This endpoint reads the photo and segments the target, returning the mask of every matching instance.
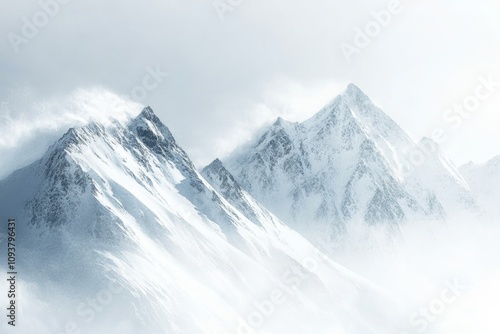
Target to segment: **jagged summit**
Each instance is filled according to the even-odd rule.
[[[56,149],[67,149],[72,146],[76,145],[83,142],[87,139],[89,135],[101,135],[104,131],[104,127],[100,124],[96,122],[92,122],[82,127],[73,127],[68,130],[60,139],[49,148],[49,151]]]
[[[146,106],[141,112],[138,116],[139,117],[144,117],[151,120],[154,119],[159,121],[159,120],[153,110],[150,106]]]
[[[217,158],[208,165],[203,169],[205,170],[218,170],[222,168],[224,168],[222,161],[219,159]]]
[[[231,174],[227,170],[219,159],[215,159],[215,160],[203,169],[201,173],[210,184],[220,193],[228,200],[234,205],[243,199],[243,195],[242,190],[240,186]]]
[[[327,123],[331,125],[337,121],[348,122],[355,126],[379,136],[389,136],[398,137],[398,141],[403,141],[412,142],[403,130],[383,111],[377,106],[373,102],[359,87],[353,84],[349,84],[346,89],[323,108],[319,112],[303,123],[305,126],[312,127],[322,123]]]
[[[159,127],[167,128],[168,129],[166,125],[161,122],[161,121],[154,112],[152,108],[150,106],[146,106],[141,112],[135,119],[135,122],[146,121],[148,121],[155,125]]]
[[[197,178],[197,173],[193,164],[185,152],[178,146],[168,128],[160,121],[151,108],[147,107],[136,117],[123,121],[111,120],[104,123],[93,122],[83,127],[69,129],[56,143],[52,145],[40,160],[27,168],[27,170],[36,170],[37,174],[44,175],[37,193],[27,204],[32,213],[26,220],[34,225],[59,226],[72,221],[80,221],[70,214],[70,206],[83,204],[78,215],[96,221],[96,215],[110,218],[109,213],[98,205],[94,198],[110,186],[102,181],[109,181],[108,172],[113,171],[118,175],[123,172],[130,176],[143,187],[153,192],[151,174],[155,170],[159,173],[159,166],[166,164],[181,171],[182,178],[189,179],[193,186],[201,187],[202,181]],[[167,176],[171,179],[180,179],[178,176]],[[92,205],[97,208],[91,210]]]
[[[129,128],[142,142],[156,153],[163,155],[171,155],[175,153],[179,153],[187,160],[187,156],[183,150],[178,146],[172,134],[166,125],[161,122],[150,107],[146,107],[137,117],[130,122]]]
[[[295,131],[297,127],[300,127],[300,123],[296,122],[292,122],[287,120],[280,116],[275,121],[270,127],[276,131],[283,131],[287,133],[291,133]]]
[[[164,133],[170,140],[175,140],[167,126],[163,123],[161,121],[154,112],[152,108],[148,106],[144,108],[138,116],[130,122],[131,126],[137,128],[155,128],[160,131]]]
[[[419,146],[355,84],[349,84],[346,90],[304,123],[295,123],[291,126],[275,126],[284,122],[281,118],[276,122],[245,151],[240,151],[224,160],[225,166],[243,188],[280,218],[301,232],[310,235],[316,233],[320,235],[336,233],[353,221],[371,224],[387,223],[394,224],[411,219],[432,219],[443,216],[438,195],[445,192],[436,192],[432,184],[424,183],[426,187],[407,186],[405,168],[408,163],[406,154]],[[468,198],[466,189],[449,163],[440,156],[438,161],[444,161],[443,167],[433,171],[442,179],[442,172],[450,176],[449,191],[459,192],[450,202],[457,198]],[[425,173],[433,174],[432,168]],[[422,143],[430,144],[425,138]]]
[[[159,154],[165,155],[173,150],[179,152],[183,151],[177,145],[174,137],[166,125],[164,125],[154,112],[151,107],[145,107],[138,116],[121,122],[112,119],[108,120],[104,123],[94,121],[84,126],[71,128],[55,143],[49,148],[46,157],[59,152],[61,156],[74,150],[81,150],[82,146],[88,145],[96,141],[100,137],[108,140],[115,139],[130,131],[145,144]]]
[[[370,100],[368,96],[363,92],[361,88],[360,88],[356,85],[350,82],[342,94],[340,96],[344,98],[350,97],[355,99],[359,101],[362,100]]]

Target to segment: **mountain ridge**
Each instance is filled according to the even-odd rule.
[[[97,123],[69,131],[49,149],[42,159],[0,181],[0,218],[7,214],[17,217],[22,241],[19,245],[19,270],[23,275],[31,299],[25,301],[24,316],[41,325],[35,331],[42,333],[60,332],[82,301],[115,283],[123,290],[92,324],[92,332],[109,332],[118,325],[105,319],[116,319],[116,314],[130,315],[118,323],[125,333],[147,332],[152,333],[246,333],[253,325],[250,316],[260,302],[267,299],[266,290],[298,291],[289,293],[295,301],[281,306],[261,327],[274,332],[300,333],[300,324],[307,323],[312,330],[320,332],[332,327],[345,328],[361,333],[368,331],[387,333],[387,326],[374,320],[373,313],[381,320],[395,317],[386,305],[395,305],[391,297],[375,285],[335,263],[299,234],[288,227],[244,191],[220,165],[212,165],[214,187],[197,171],[186,153],[177,143],[168,129],[148,107],[136,117],[125,123],[115,122],[105,125]],[[37,306],[41,301],[55,312],[39,317]],[[15,197],[9,190],[24,188],[23,193]],[[19,329],[24,333],[33,333],[27,324]],[[323,311],[318,313],[311,310],[311,305]],[[298,277],[290,268],[302,274]]]
[[[267,207],[282,220],[305,235],[313,233],[318,235],[342,233],[354,220],[372,224],[387,223],[396,225],[407,220],[422,219],[443,219],[453,211],[450,207],[471,202],[470,209],[474,210],[473,197],[463,183],[463,179],[456,170],[449,177],[451,181],[447,183],[447,190],[464,192],[456,198],[465,198],[462,202],[450,200],[430,183],[423,188],[416,171],[421,166],[412,166],[405,155],[419,146],[399,126],[378,107],[355,84],[350,84],[345,91],[334,99],[317,113],[302,123],[293,123],[279,118],[258,138],[248,145],[223,159],[223,163],[243,188]],[[443,165],[442,169],[455,169],[447,159],[439,158]],[[409,181],[412,176],[417,185]],[[406,174],[411,169],[410,177]]]

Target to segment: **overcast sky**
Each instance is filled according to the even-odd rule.
[[[293,121],[304,120],[316,112],[353,81],[416,140],[431,135],[436,128],[443,128],[447,136],[442,148],[458,165],[471,160],[481,162],[500,154],[500,86],[483,87],[481,79],[500,82],[500,0],[401,0],[401,7],[388,17],[381,15],[388,23],[378,30],[372,13],[397,7],[393,1],[329,0],[146,0],[141,2],[128,0],[59,0],[58,8],[54,7],[54,0],[26,0],[19,2],[3,2],[0,12],[0,155],[0,177],[40,156],[50,143],[69,128],[109,114],[119,117],[122,109],[113,109],[114,96],[106,91],[137,99],[141,93],[145,96],[141,103],[150,105],[171,130],[199,167],[227,153],[236,145],[248,139],[256,129],[280,116]],[[447,111],[455,105],[468,103],[471,110],[460,117]],[[372,29],[366,46],[354,41],[358,30]],[[479,90],[481,99],[476,107],[473,99]],[[127,108],[140,109],[140,105],[131,103]]]

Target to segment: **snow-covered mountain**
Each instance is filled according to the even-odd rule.
[[[500,201],[500,155],[483,164],[475,164],[470,162],[460,167],[460,171],[469,185],[471,190],[477,198],[482,211],[488,216],[496,219],[500,214],[500,209],[499,205]]]
[[[468,183],[453,162],[445,156],[436,142],[429,138],[424,137],[418,144],[417,149],[421,152],[425,152],[425,156],[420,164],[412,168],[405,182],[410,189],[416,189],[412,192],[421,191],[426,192],[429,199],[429,205],[436,205],[442,216],[447,216],[454,213],[477,213],[479,208],[477,205],[475,195],[471,190]]]
[[[395,304],[387,294],[366,280],[335,263],[274,215],[242,188],[218,160],[205,169],[201,175],[167,128],[149,108],[145,108],[136,118],[104,124],[95,123],[69,131],[51,147],[42,159],[0,181],[0,220],[15,217],[18,222],[18,254],[19,288],[22,292],[18,333],[57,333],[73,331],[100,333],[228,333],[392,333],[399,319]],[[361,136],[365,130],[347,107],[339,106],[343,115],[336,116],[326,110],[315,121],[302,125],[290,124],[280,120],[259,145],[269,148],[268,155],[256,157],[252,165],[260,178],[252,189],[249,177],[240,178],[252,192],[270,182],[263,195],[278,195],[280,191],[296,191],[295,212],[298,216],[300,199],[319,199],[330,192],[337,194],[328,186],[348,183],[349,195],[332,207],[327,200],[320,203],[319,217],[345,217],[359,215],[356,199],[365,188],[372,192],[367,214],[373,222],[382,209],[387,218],[395,219],[408,211],[425,211],[406,193],[394,171],[400,162],[395,153],[390,161],[382,159],[374,142]],[[327,129],[324,136],[310,129],[322,121],[337,123],[337,116],[349,120],[354,127],[340,134]],[[334,178],[342,169],[330,163],[345,152],[364,157],[355,165],[340,165],[350,171],[349,179]],[[310,135],[311,139],[327,145],[329,140],[344,138],[346,143],[335,142],[328,157],[308,146],[294,146]],[[383,177],[368,171],[376,168],[388,174]],[[390,120],[383,119],[379,130],[385,133],[384,124]],[[383,149],[396,152],[396,148],[387,144]],[[261,168],[256,162],[266,159]],[[397,131],[390,136],[404,136]],[[295,185],[290,176],[301,182]]]
[[[301,123],[292,123],[280,118],[252,143],[238,150],[224,160],[224,164],[243,188],[288,225],[313,238],[334,235],[355,223],[363,222],[371,225],[382,223],[394,224],[411,219],[442,219],[451,213],[451,208],[469,209],[474,207],[474,200],[462,178],[451,162],[438,152],[432,153],[421,167],[412,165],[407,155],[419,147],[402,129],[381,110],[357,86],[350,84],[344,92],[311,118]]]

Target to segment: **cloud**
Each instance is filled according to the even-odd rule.
[[[157,0],[138,3],[130,0],[88,1],[73,0],[63,6],[16,54],[7,37],[9,33],[21,34],[25,17],[29,20],[42,9],[38,0],[28,0],[3,8],[0,16],[0,72],[0,101],[8,101],[10,91],[27,86],[32,87],[39,100],[48,100],[69,95],[78,88],[102,85],[119,94],[129,94],[134,87],[141,85],[148,68],[159,66],[170,75],[145,100],[168,126],[198,166],[228,150],[235,136],[227,133],[253,130],[258,124],[270,122],[287,110],[292,119],[302,113],[294,111],[316,108],[308,99],[317,93],[289,94],[290,103],[270,101],[270,94],[288,95],[272,87],[285,77],[285,88],[296,83],[306,91],[331,91],[331,96],[318,95],[318,100],[331,100],[338,91],[332,83],[346,84],[353,81],[415,138],[428,135],[427,130],[433,127],[435,115],[442,113],[441,97],[455,91],[445,84],[453,78],[466,83],[500,69],[500,24],[495,15],[498,11],[498,3],[488,0],[479,0],[473,4],[459,3],[451,0],[435,1],[401,0],[404,10],[348,64],[339,46],[344,42],[352,43],[358,27],[362,28],[374,18],[372,12],[388,8],[388,0],[363,1],[319,0],[312,1],[244,0],[220,20],[211,0]],[[459,162],[491,156],[498,152],[479,136],[474,141],[471,149],[466,135],[459,135],[453,145],[467,150],[448,149]],[[31,121],[39,111],[35,108],[26,108],[22,114]],[[485,135],[500,139],[492,126]],[[17,119],[18,108],[11,108],[10,117]],[[498,109],[493,105],[483,114],[490,114]],[[462,98],[459,92],[448,99],[455,100]],[[498,129],[500,119],[493,119]]]
[[[28,88],[13,92],[8,100],[3,102],[0,106],[0,154],[6,161],[0,169],[0,177],[5,176],[16,168],[23,166],[40,157],[53,142],[70,128],[83,126],[93,121],[105,123],[111,119],[123,121],[137,114],[142,110],[143,106],[124,97],[111,92],[101,87],[87,89],[79,89],[66,96],[54,97],[50,99],[40,99]]]

